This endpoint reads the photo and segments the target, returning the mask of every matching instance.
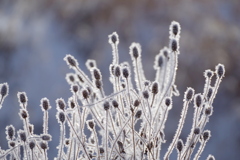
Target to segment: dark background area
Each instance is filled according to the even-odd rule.
[[[55,116],[56,110],[55,99],[63,97],[66,101],[71,94],[65,78],[66,73],[71,72],[63,60],[65,54],[72,54],[77,58],[82,69],[86,70],[85,63],[86,59],[95,59],[103,75],[105,92],[110,95],[112,87],[108,81],[109,73],[108,67],[112,60],[111,47],[108,43],[108,35],[115,31],[119,34],[120,40],[119,49],[120,61],[130,61],[129,47],[132,42],[139,42],[142,46],[143,66],[147,79],[154,80],[155,73],[153,69],[154,58],[161,48],[168,46],[169,28],[170,23],[174,20],[180,23],[182,29],[180,43],[179,67],[176,79],[176,83],[181,94],[179,97],[174,97],[174,104],[167,121],[166,130],[167,143],[163,145],[163,154],[171,140],[176,130],[182,106],[183,94],[187,87],[193,87],[197,93],[202,92],[204,83],[203,71],[207,69],[214,69],[218,63],[224,64],[226,69],[226,75],[220,87],[214,103],[214,112],[206,128],[211,130],[212,136],[205,149],[200,159],[206,159],[208,154],[213,154],[217,160],[229,159],[234,160],[240,158],[240,102],[239,98],[240,92],[240,15],[240,0],[234,0],[204,0],[200,1],[186,0],[179,1],[169,0],[158,1],[153,0],[47,0],[33,1],[29,0],[0,0],[0,83],[8,82],[10,89],[9,95],[6,99],[0,112],[0,145],[2,149],[7,149],[7,142],[5,138],[5,129],[7,125],[13,124],[17,130],[22,128],[22,122],[19,117],[18,112],[20,108],[17,99],[17,91],[25,91],[29,99],[28,108],[30,115],[30,121],[35,127],[35,133],[42,134],[42,120],[43,114],[40,107],[40,98],[48,97],[52,106],[49,119],[49,131],[53,136],[53,141],[49,143],[50,151],[48,151],[49,159],[53,159],[57,154],[56,146],[59,142],[59,128]],[[190,109],[181,137],[184,141],[190,131],[192,120],[193,109]]]

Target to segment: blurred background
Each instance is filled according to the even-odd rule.
[[[213,154],[217,160],[229,159],[234,160],[240,157],[240,72],[240,0],[234,0],[204,0],[200,1],[186,0],[179,1],[169,0],[96,0],[92,1],[88,0],[0,0],[0,83],[8,82],[10,89],[9,95],[6,99],[0,112],[0,145],[2,149],[8,149],[7,144],[5,130],[6,125],[13,124],[17,130],[22,128],[22,122],[19,117],[18,112],[20,108],[16,97],[18,91],[25,91],[29,99],[28,108],[30,115],[30,121],[35,127],[35,133],[42,134],[42,120],[43,114],[40,107],[40,98],[48,97],[52,106],[49,119],[49,132],[53,135],[53,141],[49,143],[50,150],[48,153],[49,159],[53,159],[57,154],[56,146],[59,142],[59,126],[55,117],[56,111],[55,99],[63,97],[66,101],[71,94],[65,78],[66,73],[71,72],[63,60],[65,54],[72,54],[77,58],[82,69],[86,70],[85,63],[86,59],[95,59],[103,75],[105,92],[110,95],[112,87],[108,81],[109,74],[108,67],[112,60],[111,47],[108,43],[108,35],[115,31],[119,34],[120,40],[119,50],[120,56],[120,61],[131,61],[128,52],[131,42],[138,42],[142,45],[144,68],[146,76],[149,80],[154,80],[155,73],[153,69],[154,58],[161,48],[168,45],[169,25],[174,20],[180,23],[182,29],[180,43],[179,65],[176,82],[181,95],[174,98],[174,104],[168,119],[166,129],[167,143],[163,145],[163,154],[166,150],[176,130],[182,106],[183,94],[187,87],[193,87],[197,93],[202,92],[204,83],[203,72],[207,69],[214,69],[219,62],[226,66],[226,75],[220,87],[214,103],[214,112],[206,128],[211,130],[212,136],[205,149],[200,159],[205,159],[209,154]],[[192,124],[193,109],[190,109],[181,138],[185,140]],[[173,160],[176,153],[174,150]]]

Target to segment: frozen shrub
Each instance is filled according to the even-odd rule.
[[[129,49],[129,53],[132,59],[133,73],[130,73],[131,69],[129,63],[125,62],[120,62],[118,51],[119,38],[116,32],[109,35],[109,42],[112,46],[113,60],[109,67],[110,75],[110,82],[112,83],[113,93],[109,95],[105,95],[102,81],[103,77],[94,60],[87,60],[86,65],[91,75],[91,79],[79,68],[77,60],[71,55],[67,55],[64,59],[69,67],[76,72],[67,74],[66,79],[69,84],[72,95],[66,104],[63,98],[56,99],[56,104],[57,112],[56,117],[60,126],[60,142],[57,148],[58,150],[57,160],[94,159],[98,160],[102,159],[107,160],[127,159],[134,160],[142,159],[155,160],[162,158],[165,160],[169,160],[173,150],[176,149],[178,154],[178,160],[184,160],[193,158],[198,160],[211,135],[209,130],[205,130],[205,126],[213,112],[213,102],[225,72],[224,66],[221,63],[216,66],[215,71],[207,70],[204,72],[205,82],[203,93],[195,93],[194,89],[189,87],[186,91],[184,95],[182,112],[176,132],[165,154],[160,154],[162,144],[166,142],[165,137],[165,124],[168,118],[168,114],[173,106],[172,101],[173,96],[179,95],[175,81],[178,64],[180,34],[181,30],[179,23],[175,21],[171,23],[169,31],[170,35],[169,47],[164,47],[156,56],[154,66],[153,66],[156,71],[156,76],[153,82],[147,80],[142,69],[141,48],[140,43],[132,43]],[[6,126],[6,131],[9,149],[1,152],[0,158],[5,158],[10,155],[12,159],[25,159],[29,160],[38,159],[43,160],[47,159],[48,143],[53,138],[48,132],[48,112],[51,107],[48,98],[43,98],[40,105],[43,112],[43,134],[38,135],[34,134],[33,126],[29,121],[29,115],[27,109],[28,98],[25,92],[19,92],[18,97],[21,108],[19,113],[20,117],[23,122],[23,130],[17,130],[18,137],[15,137],[15,129],[12,125]],[[189,106],[193,104],[194,109],[192,127],[185,143],[180,137],[182,131]],[[1,98],[0,105],[8,94],[8,86],[6,82],[0,85]],[[213,160],[214,156],[208,155],[207,160]],[[90,131],[91,135],[85,135],[85,129]],[[66,134],[66,124],[70,129],[68,134]],[[140,128],[136,129],[136,123],[141,123]],[[215,82],[212,82],[212,76],[216,76]],[[20,146],[24,150],[23,154],[20,153]],[[195,147],[199,147],[195,153]]]

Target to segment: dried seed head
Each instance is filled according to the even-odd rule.
[[[57,116],[59,123],[62,123],[62,125],[65,121],[65,114],[61,111],[59,112],[58,113],[58,118]]]
[[[48,147],[46,142],[40,142],[40,147],[44,150],[46,150]]]
[[[83,78],[79,75],[77,75],[78,80],[82,83],[84,83],[84,82]]]
[[[108,42],[111,44],[118,44],[119,42],[118,34],[115,32],[112,33],[112,34],[108,36],[109,40]]]
[[[69,105],[72,109],[75,108],[76,105],[72,97],[71,96],[68,100],[68,107]]]
[[[58,108],[59,109],[64,111],[66,106],[64,99],[60,98],[56,100],[56,104]]]
[[[2,97],[3,98],[4,98],[8,95],[9,89],[9,87],[7,83],[3,83],[2,85],[1,83],[1,89],[0,93]]]
[[[110,105],[108,101],[105,101],[103,105],[105,111],[106,109],[106,111],[109,110],[110,106]]]
[[[181,152],[183,148],[183,142],[180,138],[177,143],[176,147],[179,153],[180,152]]]
[[[65,78],[69,85],[70,84],[74,84],[75,82],[75,75],[73,73],[69,73],[65,75],[67,76]]]
[[[165,104],[168,108],[172,103],[172,102],[170,98],[168,97],[166,97],[165,100]]]
[[[187,101],[191,101],[194,95],[194,89],[192,88],[187,88],[187,89],[185,93],[185,100]]]
[[[99,80],[95,80],[95,84],[96,88],[101,89],[102,85],[102,82]]]
[[[96,61],[91,59],[89,59],[86,61],[86,65],[89,70],[91,70],[93,68],[98,67],[96,65]]]
[[[29,127],[29,131],[32,135],[34,130],[34,125],[33,124],[29,124],[28,129]]]
[[[18,95],[18,100],[21,106],[22,106],[22,105],[27,103],[28,99],[25,92],[18,92],[17,97]]]
[[[138,107],[140,103],[141,102],[137,99],[135,100],[133,105],[135,106],[133,107]]]
[[[119,105],[117,101],[115,99],[114,101],[113,99],[112,104],[114,108],[118,108]]]
[[[64,61],[66,61],[67,65],[68,63],[69,68],[74,68],[78,66],[78,63],[76,59],[71,55],[67,55],[64,57]]]
[[[94,129],[94,127],[95,125],[93,120],[89,120],[87,123],[89,127],[89,128]]]
[[[79,89],[79,86],[77,85],[72,85],[71,88],[72,93],[77,93]]]
[[[99,151],[101,154],[104,153],[104,148],[100,147],[99,150]]]
[[[220,64],[219,63],[216,67],[216,71],[215,71],[218,77],[218,78],[222,78],[223,77],[225,73],[225,69],[224,65]]]
[[[211,116],[212,112],[212,107],[207,107],[205,110],[205,115],[210,116]]]
[[[20,130],[19,132],[18,130],[18,134],[21,140],[21,141],[26,142],[27,136],[26,138],[26,133],[24,131]]]
[[[43,141],[51,141],[52,140],[52,136],[49,134],[42,134],[40,135]]]
[[[213,92],[213,88],[211,87],[210,87],[207,93],[207,99],[209,100],[212,96]]]
[[[15,129],[13,125],[10,125],[6,127],[7,140],[13,140],[13,138],[15,134]]]
[[[35,142],[34,141],[30,141],[32,142],[29,142],[29,147],[32,151],[33,150],[35,146]]]
[[[123,76],[124,78],[128,78],[129,76],[129,69],[126,67],[124,67],[122,71]]]
[[[119,66],[117,66],[116,65],[114,74],[116,77],[120,77],[121,73],[121,70]]]
[[[204,76],[209,79],[211,79],[214,74],[214,72],[210,70],[206,70],[204,73]]]
[[[136,117],[137,119],[141,117],[142,113],[142,111],[140,110],[138,110],[135,115],[135,119]]]
[[[135,60],[140,57],[141,51],[141,47],[139,43],[132,43],[130,47],[130,54],[132,58],[132,60]]]
[[[157,62],[158,65],[156,66],[161,67],[162,67],[163,63],[163,56],[161,54],[158,58],[158,62],[157,60],[158,64]]]
[[[147,90],[144,90],[146,91],[142,91],[144,92],[142,93],[144,98],[147,99],[149,98],[149,94]]]
[[[99,69],[95,68],[93,70],[93,76],[96,80],[100,80],[101,78],[101,73]]]
[[[10,141],[8,142],[9,148],[11,148],[15,147],[16,143],[15,141]]]
[[[40,106],[41,106],[43,111],[46,111],[50,109],[51,107],[48,99],[46,97],[41,99],[41,103]]]
[[[199,129],[198,127],[194,129],[194,134],[197,135],[200,133],[200,127]]]
[[[20,113],[21,118],[26,119],[28,116],[28,114],[26,110],[22,109],[21,108]]]
[[[89,94],[87,90],[85,88],[82,92],[82,95],[84,99],[88,99],[89,98]]]
[[[203,132],[202,136],[204,141],[208,141],[210,139],[211,135],[209,130],[207,130]]]
[[[200,107],[202,104],[203,100],[201,94],[197,94],[195,97],[195,98],[194,102],[197,107]]]
[[[179,23],[175,21],[172,21],[172,22],[169,29],[170,31],[169,30],[170,34],[170,37],[175,37],[179,38],[180,36],[180,34],[181,28]]]
[[[178,52],[179,50],[179,42],[175,39],[171,39],[170,43],[170,47],[173,52]]]
[[[153,94],[157,94],[159,90],[158,89],[158,83],[156,82],[155,81],[152,85],[152,92]]]
[[[69,145],[70,144],[70,140],[68,139],[65,140],[65,145]]]

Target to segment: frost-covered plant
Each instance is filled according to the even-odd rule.
[[[162,143],[166,143],[164,130],[168,114],[172,107],[172,97],[179,95],[175,82],[176,73],[178,65],[180,30],[181,31],[180,25],[176,22],[172,22],[170,26],[170,40],[169,47],[164,47],[156,57],[154,67],[156,71],[156,80],[152,82],[146,79],[142,68],[141,51],[141,46],[137,43],[132,43],[129,52],[132,60],[133,68],[132,74],[129,62],[119,62],[118,48],[119,40],[117,33],[115,32],[109,36],[109,42],[112,46],[113,60],[109,67],[110,75],[110,81],[113,87],[113,94],[106,95],[103,88],[102,75],[94,60],[87,60],[86,65],[91,75],[90,79],[79,67],[77,61],[72,55],[67,55],[64,59],[70,68],[75,72],[67,74],[66,79],[70,85],[72,94],[67,103],[62,98],[56,99],[57,112],[56,117],[60,126],[60,142],[58,148],[57,160],[96,159],[96,160],[105,159],[122,159],[139,160],[143,159],[156,160],[161,157],[165,160],[169,160],[174,147],[178,153],[178,160],[198,159],[211,135],[209,130],[205,130],[205,126],[213,112],[213,101],[225,72],[224,66],[221,63],[216,66],[215,71],[207,70],[203,73],[206,80],[203,93],[195,93],[194,88],[187,88],[184,96],[182,112],[176,132],[172,140],[166,153],[162,157],[160,154]],[[51,141],[51,136],[48,132],[48,111],[51,107],[47,98],[43,98],[41,101],[44,122],[43,127],[43,134],[39,135],[34,134],[33,126],[29,121],[29,116],[27,110],[27,105],[28,99],[25,92],[19,92],[18,97],[21,108],[19,114],[23,123],[23,130],[19,130],[17,138],[15,135],[15,129],[12,125],[6,126],[6,131],[9,147],[8,151],[0,150],[0,158],[6,159],[8,156],[12,159],[22,159],[21,157],[28,160],[39,159],[47,160],[48,141]],[[194,112],[192,127],[186,142],[179,139],[185,120],[190,102],[193,102]],[[8,86],[6,82],[1,85],[1,105],[8,93]],[[65,136],[66,128],[67,124],[70,129],[69,137]],[[200,143],[199,148],[195,155],[192,155],[197,144]],[[216,76],[215,84],[211,82],[213,76]],[[91,134],[87,136],[85,130],[89,130]],[[209,155],[207,159],[214,159],[213,155]],[[20,147],[23,147],[23,153],[20,152]],[[136,127],[137,122],[141,127]]]

